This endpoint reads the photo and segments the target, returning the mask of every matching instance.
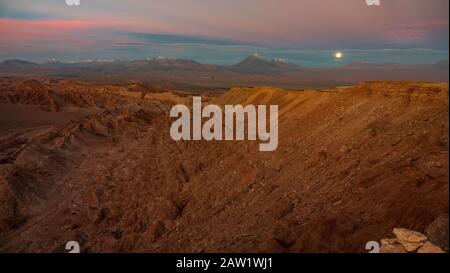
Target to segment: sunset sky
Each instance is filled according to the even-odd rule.
[[[91,59],[131,59],[165,55],[190,58],[212,63],[230,63],[252,52],[259,52],[270,57],[280,56],[299,62],[321,65],[320,57],[325,61],[334,51],[343,50],[347,61],[391,61],[424,63],[448,59],[449,0],[381,0],[381,6],[367,6],[364,0],[184,0],[126,0],[81,0],[81,6],[67,6],[64,0],[18,0],[10,1],[0,0],[0,60],[18,58],[40,61],[56,58],[65,61]]]

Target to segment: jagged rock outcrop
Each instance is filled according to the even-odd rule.
[[[396,236],[396,238],[390,239],[382,239],[380,252],[383,253],[433,253],[445,253],[445,251],[439,247],[430,242],[427,237],[423,234],[418,232],[402,228],[396,228],[392,231]]]

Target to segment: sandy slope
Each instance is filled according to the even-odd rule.
[[[83,251],[150,251],[155,252],[200,251],[281,251],[364,251],[365,242],[385,238],[395,226],[422,231],[437,217],[448,212],[448,84],[402,82],[375,82],[338,90],[293,92],[270,88],[234,88],[220,98],[212,98],[219,104],[278,104],[280,108],[280,133],[278,150],[272,153],[259,153],[257,142],[174,142],[169,135],[169,106],[175,103],[188,103],[190,98],[168,93],[150,94],[143,99],[125,86],[91,86],[80,83],[58,82],[44,84],[52,98],[58,97],[57,105],[75,105],[83,109],[100,108],[102,113],[80,118],[69,123],[43,126],[0,136],[0,251],[63,251],[65,242],[72,240],[80,242]],[[8,81],[1,88],[20,97],[24,87]]]

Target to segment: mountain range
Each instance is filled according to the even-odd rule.
[[[54,60],[43,63],[35,63],[22,60],[7,60],[0,63],[0,76],[40,76],[61,79],[75,79],[99,82],[138,82],[162,85],[173,88],[177,86],[193,86],[211,88],[227,88],[238,85],[269,85],[278,87],[298,89],[307,86],[330,86],[356,84],[363,81],[386,80],[412,80],[449,82],[449,61],[443,61],[433,64],[402,64],[396,63],[374,64],[362,62],[355,62],[336,67],[320,68],[309,68],[280,59],[267,60],[255,53],[236,64],[231,66],[224,66],[200,63],[189,59],[180,59],[172,57],[157,57],[139,60],[124,61],[118,60],[90,60],[79,62],[64,63]]]

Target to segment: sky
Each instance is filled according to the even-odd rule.
[[[40,62],[55,58],[62,61],[77,61],[89,59],[138,59],[159,56],[172,56],[216,64],[231,64],[254,52],[269,58],[282,58],[308,66],[326,66],[355,61],[376,62],[431,63],[448,59],[449,0],[380,0],[381,6],[368,6],[365,0],[82,0],[80,6],[67,6],[65,0],[0,0],[0,59],[23,59]],[[337,60],[333,58],[335,51],[343,51],[344,58]]]

